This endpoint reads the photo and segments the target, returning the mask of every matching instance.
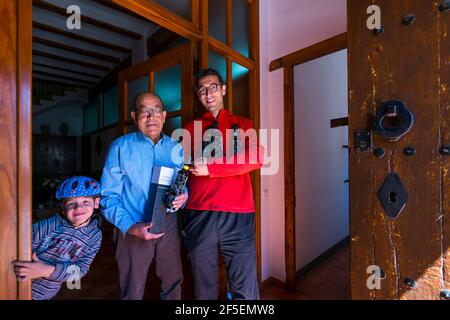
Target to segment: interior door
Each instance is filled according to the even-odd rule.
[[[449,28],[450,14],[447,1],[411,0],[394,1],[350,0],[348,20],[349,76],[350,191],[351,251],[351,279],[352,297],[358,299],[450,299],[450,261],[449,256],[450,234],[450,175],[449,170],[450,130],[450,105],[449,94],[450,66],[449,62],[450,46],[447,35]],[[366,9],[374,4],[380,7],[382,29],[368,30]],[[409,132],[401,136],[410,126],[413,118],[413,125]]]
[[[130,113],[133,107],[132,104],[135,97],[138,93],[145,92],[153,92],[159,95],[163,101],[167,113],[166,122],[163,129],[165,133],[170,135],[174,129],[180,128],[193,118],[193,114],[193,45],[190,41],[189,43],[169,50],[153,57],[146,61],[131,67],[120,72],[119,77],[120,99],[121,109],[119,126],[122,133],[126,133],[135,128]]]

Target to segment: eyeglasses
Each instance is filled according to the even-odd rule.
[[[213,93],[217,92],[218,90],[221,86],[221,84],[216,83],[214,83],[209,86],[210,87],[201,87],[197,92],[199,96],[206,96],[208,92]]]
[[[162,114],[163,110],[160,108],[151,108],[141,107],[136,110],[136,112],[138,117],[141,118],[146,118],[150,116],[159,116]]]
[[[94,202],[84,202],[82,203],[71,203],[67,205],[64,206],[64,209],[68,211],[77,209],[78,208],[84,209],[82,208],[88,208],[94,206]]]

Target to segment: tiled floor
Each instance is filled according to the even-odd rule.
[[[261,292],[261,298],[274,300],[278,299],[289,300],[346,300],[350,299],[350,284],[349,249],[348,245],[344,245],[328,258],[297,280],[297,292],[291,293],[286,290],[280,285],[272,282],[267,285],[263,285]]]
[[[271,282],[264,284],[261,289],[261,299],[268,300],[290,300],[294,299],[303,300],[334,299],[350,299],[349,276],[349,250],[347,244],[337,250],[335,253],[299,279],[297,283],[297,292],[291,293],[284,289],[281,285]],[[119,299],[118,273],[114,257],[111,234],[111,226],[107,224],[104,227],[102,246],[93,263],[89,272],[81,281],[81,290],[69,290],[64,283],[61,290],[54,299]],[[159,299],[159,293],[153,289],[159,287],[156,276],[148,278],[144,299]],[[183,299],[192,299],[192,281],[186,277],[183,286]],[[149,272],[154,273],[154,265]]]

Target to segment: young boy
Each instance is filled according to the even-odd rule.
[[[81,176],[77,176],[65,180],[57,189],[56,198],[61,201],[62,215],[56,215],[33,224],[32,233],[32,247],[33,255],[32,262],[20,261],[14,262],[14,269],[19,281],[32,280],[32,300],[44,300],[53,298],[59,291],[63,282],[78,280],[86,274],[95,256],[100,248],[102,236],[97,219],[92,217],[94,212],[99,206],[101,187],[99,183],[93,179]]]

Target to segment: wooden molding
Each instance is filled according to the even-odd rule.
[[[111,0],[115,3],[146,18],[147,19],[158,25],[174,32],[181,36],[198,42],[202,37],[197,27],[191,22],[184,19],[167,9],[151,0]]]
[[[200,69],[204,69],[208,68],[209,64],[208,59],[209,61],[209,46],[208,37],[209,33],[208,22],[208,4],[209,6],[208,0],[200,0],[200,7],[201,5],[200,12],[200,26],[202,34],[202,40],[200,46]]]
[[[232,39],[233,21],[233,16],[232,18],[233,10],[233,0],[227,0],[226,3],[226,43],[228,47],[232,48]]]
[[[256,67],[253,70],[249,70],[249,86],[250,90],[249,99],[249,111],[256,130],[261,129],[260,118],[260,70],[259,66],[260,62],[260,49],[259,36],[260,32],[259,27],[260,23],[259,16],[259,0],[254,0],[249,3],[249,54]],[[262,245],[261,198],[261,175],[260,170],[253,172],[252,179],[253,191],[255,207],[255,234],[257,257],[258,280],[261,284],[262,276],[262,272],[261,268],[262,260]]]
[[[119,75],[119,79],[130,81],[146,75],[149,73],[148,70],[152,70],[154,72],[164,69],[177,63],[181,63],[184,53],[184,46],[180,46],[166,51],[165,52],[154,57],[153,58],[132,66],[122,71]]]
[[[255,62],[251,59],[248,58],[231,48],[209,35],[208,39],[209,45],[211,49],[212,50],[217,53],[223,56],[228,57],[229,57],[235,62],[250,70],[254,70],[256,66]]]
[[[334,128],[342,126],[348,126],[349,124],[349,118],[347,117],[343,117],[345,118],[341,118],[331,119],[330,122],[330,128]]]
[[[116,57],[84,49],[63,44],[63,43],[50,40],[35,36],[33,36],[33,42],[42,44],[63,50],[72,52],[89,57],[117,64],[120,62],[120,59]]]
[[[117,33],[127,37],[132,38],[138,40],[142,38],[141,34],[130,31],[109,23],[89,17],[84,14],[81,17],[81,22],[89,24],[108,31]],[[33,6],[37,7],[44,10],[52,12],[65,17],[68,17],[66,9],[59,7],[47,2],[40,0],[33,0]]]
[[[2,146],[0,154],[2,181],[0,185],[0,242],[2,246],[0,252],[0,300],[14,300],[19,297],[17,279],[11,265],[11,261],[19,258],[18,253],[19,240],[18,193],[17,159],[18,149],[18,118],[17,108],[20,101],[17,75],[19,64],[17,60],[18,52],[18,30],[21,25],[18,15],[18,1],[0,1],[0,18],[3,23],[0,33],[0,68],[1,72],[0,85],[2,89],[1,105],[0,145]],[[27,69],[27,63],[21,70],[23,75],[28,78]],[[30,256],[26,256],[24,250],[20,253],[29,261]],[[24,91],[23,103],[27,93],[26,87],[23,87]],[[20,162],[20,169],[29,163]],[[26,143],[28,128],[23,128],[27,130],[24,137]],[[25,244],[23,240],[28,239],[29,233],[20,243]],[[21,60],[26,60],[26,57],[22,56]],[[21,44],[27,46],[27,41]],[[23,113],[26,120],[27,114]],[[23,172],[28,173],[29,169]],[[23,208],[28,211],[28,207]],[[31,193],[27,194],[31,197]]]
[[[110,70],[110,68],[108,67],[82,61],[70,58],[63,57],[45,52],[38,50],[34,50],[32,51],[33,55],[41,56],[47,58],[61,61],[69,63],[76,65],[79,65],[99,70],[106,71]]]
[[[229,57],[225,57],[226,59],[226,78],[225,80],[228,86],[227,87],[226,103],[228,111],[233,115],[233,84],[232,65],[233,61]],[[232,16],[233,0],[226,0],[226,46],[232,48]]]
[[[347,33],[344,33],[328,39],[306,48],[297,51],[277,59],[270,62],[269,70],[274,71],[278,69],[283,67],[287,67],[303,63],[307,61],[313,60],[334,52],[348,48],[347,47]]]
[[[34,62],[33,61],[33,65],[47,68],[57,70],[71,73],[81,75],[95,78],[100,79],[104,78],[103,77],[98,75],[84,72],[72,70],[70,69],[58,67],[52,65]]]
[[[200,23],[200,0],[191,0],[191,18],[192,22],[197,29],[199,29]]]
[[[286,264],[285,268],[286,272],[286,289],[292,291],[296,291],[296,267],[295,250],[296,246],[295,235],[295,161],[294,110],[294,93],[293,88],[294,77],[293,66],[284,68],[284,145],[285,161],[284,165],[285,187],[285,254]]]
[[[56,28],[52,26],[34,21],[33,22],[33,28],[34,28],[61,35],[67,37],[77,40],[103,47],[129,54],[130,54],[132,50],[128,48],[120,46],[107,42],[88,37],[72,32],[67,31],[62,29]]]
[[[90,0],[96,3],[114,10],[118,11],[122,13],[138,19],[144,21],[148,22],[148,20],[141,16],[129,10],[128,10],[121,6],[116,4],[111,0]]]
[[[17,212],[18,216],[17,227],[17,241],[18,249],[17,256],[18,260],[30,261],[32,254],[32,144],[32,117],[31,113],[32,71],[32,6],[30,0],[18,0],[17,21],[17,26],[18,30],[17,37],[18,41],[17,70],[17,83],[18,87],[17,94],[17,181]],[[32,296],[31,291],[31,280],[24,282],[18,282],[18,300],[31,300]]]

